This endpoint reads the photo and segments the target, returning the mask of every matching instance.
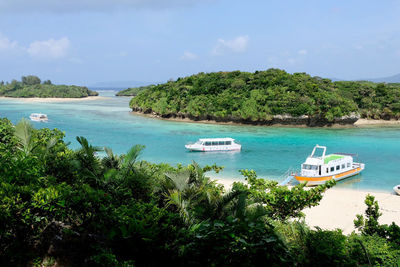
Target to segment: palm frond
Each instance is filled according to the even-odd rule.
[[[219,198],[215,204],[215,208],[214,217],[221,217],[222,214],[224,209],[234,200],[238,198],[240,195],[244,194],[243,192],[234,190],[236,191],[230,191],[222,196],[223,197]]]
[[[119,156],[114,154],[113,153],[112,149],[108,147],[104,147],[104,151],[105,151],[107,156],[102,159],[103,168],[104,167],[108,169],[118,169],[121,163],[121,160]]]
[[[19,148],[27,154],[28,154],[32,151],[31,138],[33,130],[34,129],[30,122],[26,119],[24,118],[19,121],[15,127],[15,131],[14,133],[17,138],[19,142]]]
[[[250,221],[256,221],[268,214],[268,212],[266,208],[262,205],[257,203],[253,203],[255,204],[247,205],[246,208],[245,214],[247,218],[249,218]]]
[[[46,149],[47,151],[54,147],[56,144],[58,140],[57,138],[53,137],[47,142],[46,147]]]
[[[193,223],[193,219],[189,212],[190,202],[189,200],[184,200],[182,197],[182,193],[176,190],[171,190],[166,194],[167,200],[167,207],[173,205],[178,208],[179,212],[181,216],[185,222],[186,223],[190,225]]]
[[[177,189],[178,191],[182,192],[189,187],[190,183],[190,173],[188,170],[184,170],[186,171],[183,171],[176,173],[169,172],[165,173],[166,179],[170,183],[168,183],[173,189]]]
[[[114,158],[114,155],[112,149],[108,147],[104,147],[104,150],[109,158]]]
[[[136,161],[141,152],[145,147],[142,145],[134,145],[128,152],[124,157],[123,162],[123,167],[126,167],[131,168]]]

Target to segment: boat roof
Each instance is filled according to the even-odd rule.
[[[332,155],[328,155],[324,157],[324,164],[328,164],[331,161],[344,158],[346,157],[342,155],[330,154]]]
[[[322,157],[308,157],[304,163],[305,164],[317,165],[324,164],[328,164],[332,161],[333,161],[352,158],[350,155],[345,155],[332,154]]]
[[[225,137],[227,138],[202,138],[198,140],[200,141],[235,141],[233,140],[235,139],[231,138]]]
[[[31,113],[31,116],[43,116],[41,115],[48,116],[46,114],[40,113]]]

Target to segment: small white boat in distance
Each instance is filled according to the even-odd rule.
[[[400,195],[400,185],[396,185],[393,189],[396,193],[398,195]]]
[[[191,151],[208,152],[217,151],[237,151],[241,150],[241,145],[235,142],[235,140],[231,138],[206,138],[204,139],[200,139],[196,142],[185,145],[186,149],[190,150]]]
[[[325,155],[326,147],[317,145],[313,149],[312,153],[301,166],[301,171],[299,175],[294,175],[295,179],[301,183],[307,182],[307,186],[311,186],[323,184],[327,181],[333,179],[337,181],[359,174],[365,168],[365,164],[353,162],[353,154],[338,153],[327,155]]]
[[[46,114],[38,113],[32,113],[30,116],[30,120],[33,121],[40,122],[44,121],[48,121],[48,118]]]

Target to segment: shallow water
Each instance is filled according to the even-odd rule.
[[[324,145],[328,147],[327,153],[340,152],[359,154],[358,160],[366,164],[366,168],[362,174],[345,180],[338,183],[338,187],[357,189],[370,189],[391,192],[394,185],[400,184],[399,172],[400,168],[400,127],[380,127],[337,129],[315,128],[299,128],[220,125],[176,122],[153,119],[131,114],[128,105],[130,98],[124,97],[112,97],[115,91],[100,91],[100,95],[111,97],[108,99],[73,102],[49,103],[30,103],[11,100],[0,100],[0,117],[8,117],[14,124],[24,117],[28,118],[31,113],[38,112],[46,113],[49,118],[49,123],[32,123],[38,128],[46,127],[51,128],[57,128],[66,132],[66,140],[71,142],[71,148],[77,148],[76,136],[85,136],[93,145],[111,147],[115,153],[125,153],[133,144],[142,144],[146,146],[141,158],[149,161],[188,164],[194,160],[202,165],[215,163],[226,168],[217,176],[226,178],[240,178],[239,169],[254,169],[260,176],[279,180],[283,180],[283,175],[289,168],[298,169],[300,165],[311,152],[315,144]],[[188,141],[194,141],[203,137],[231,137],[239,140],[243,148],[242,152],[216,152],[212,153],[190,152],[185,151],[184,146]]]

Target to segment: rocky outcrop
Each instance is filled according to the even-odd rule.
[[[133,107],[131,111],[149,115],[156,118],[171,119],[187,119],[193,121],[210,121],[224,123],[236,123],[240,124],[261,125],[269,126],[274,125],[287,125],[316,127],[329,126],[336,124],[345,125],[351,125],[355,123],[360,117],[358,114],[354,113],[339,118],[335,118],[333,121],[329,121],[325,118],[317,116],[312,117],[307,115],[303,115],[298,117],[294,117],[288,114],[278,115],[273,115],[270,119],[262,120],[248,120],[231,116],[223,117],[223,118],[210,115],[198,116],[194,116],[189,114],[179,113],[159,114],[155,112],[151,109],[143,109],[139,107]]]

